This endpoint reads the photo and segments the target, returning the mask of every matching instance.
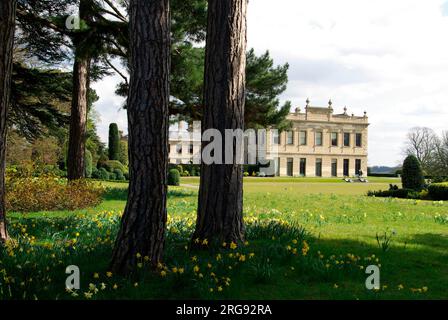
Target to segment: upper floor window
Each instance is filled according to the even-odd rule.
[[[287,134],[287,142],[285,142],[289,145],[293,145],[294,144],[294,140],[293,131],[287,131],[286,136]]]
[[[182,154],[182,144],[177,144],[176,147],[176,151],[178,154]]]
[[[321,132],[316,132],[315,135],[315,142],[316,146],[322,146],[323,144],[323,133]]]
[[[307,131],[300,131],[299,136],[300,136],[299,140],[300,138],[300,145],[307,145]]]
[[[356,136],[356,147],[362,147],[362,135],[361,133],[357,133]]]
[[[193,144],[190,144],[189,147],[189,153],[192,154],[193,154],[194,148]]]
[[[274,144],[278,144],[276,145],[280,144],[280,135],[278,131],[272,131],[272,143]]]
[[[350,133],[344,133],[344,147],[349,147],[350,145]]]
[[[332,132],[331,135],[331,145],[334,146],[338,146],[338,133],[336,132]]]

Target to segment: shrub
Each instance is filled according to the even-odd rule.
[[[178,170],[176,169],[170,169],[168,173],[168,185],[173,186],[179,186],[180,184],[180,174]]]
[[[123,173],[120,169],[115,169],[114,172],[116,180],[122,181],[126,180],[126,179]]]
[[[420,191],[423,189],[425,183],[423,174],[420,163],[416,157],[410,154],[405,160],[403,164],[402,180],[403,188],[406,189],[410,189]]]
[[[181,176],[185,177],[189,177],[190,175],[189,171],[185,170],[181,173]]]
[[[120,154],[120,137],[118,127],[119,126],[115,123],[111,123],[109,127],[109,139],[108,143],[109,159],[112,160],[119,160]]]
[[[6,190],[6,204],[7,210],[17,212],[53,211],[56,210],[71,210],[82,209],[95,206],[101,203],[104,190],[102,187],[83,180],[74,181],[67,184],[67,181],[54,176],[43,176],[38,178],[32,177],[21,178],[13,177],[7,177]]]
[[[243,173],[244,177],[248,177],[249,175],[249,173],[247,171]]]
[[[401,199],[413,198],[413,200],[416,196],[418,200],[419,197],[417,193],[413,190],[409,189],[389,189],[391,190],[383,191],[370,191],[368,192],[368,196],[382,197],[403,198]]]
[[[93,164],[92,153],[88,150],[86,150],[85,153],[85,175],[87,178],[91,178],[92,176],[92,169],[93,171],[92,164]]]
[[[94,178],[96,178],[102,180],[108,180],[109,178],[109,172],[104,168],[100,168],[98,171],[98,176]]]
[[[438,183],[436,184],[431,184],[428,188],[429,197],[434,200],[448,200],[448,183]]]
[[[105,168],[107,171],[112,173],[117,169],[121,170],[123,173],[128,171],[126,166],[125,166],[120,162],[116,160],[107,160],[109,161],[102,162],[100,166],[100,168]]]

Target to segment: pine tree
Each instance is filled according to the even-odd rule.
[[[0,242],[6,241],[9,237],[7,229],[5,201],[5,176],[6,154],[7,120],[7,111],[9,106],[9,102],[11,89],[11,77],[13,62],[13,50],[14,38],[15,22],[16,0],[2,0],[0,3],[0,64]]]
[[[138,263],[137,254],[148,257],[151,264],[154,268],[161,261],[164,247],[167,215],[166,201],[167,191],[167,178],[169,111],[170,32],[170,18],[169,0],[131,0],[129,13],[130,19],[130,42],[131,64],[130,89],[128,103],[130,179],[128,199],[113,253],[112,268],[114,272],[125,274],[133,271]]]
[[[234,142],[225,141],[225,129],[244,129],[246,43],[246,22],[247,0],[210,0],[208,10],[208,23],[206,47],[205,74],[205,106],[202,124],[204,130],[213,129],[218,130],[223,138],[223,145]],[[214,164],[208,165],[202,162],[197,221],[193,239],[206,239],[210,241],[240,242],[244,240],[244,226],[242,213],[243,205],[243,173],[242,166],[237,163],[236,151],[233,157],[233,164]],[[223,155],[225,150],[223,146]]]

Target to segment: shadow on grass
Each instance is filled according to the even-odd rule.
[[[128,188],[107,188],[106,191],[103,196],[103,199],[107,201],[115,200],[116,201],[127,201],[128,193]],[[182,189],[175,189],[173,190],[169,190],[168,193],[168,198],[181,198],[190,197],[194,195],[194,192]]]

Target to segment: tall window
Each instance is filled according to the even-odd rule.
[[[360,133],[356,133],[356,147],[362,147],[362,134]]]
[[[338,146],[338,133],[336,132],[332,132],[331,135],[331,145],[334,146]]]
[[[293,158],[287,158],[287,176],[293,176]]]
[[[337,159],[332,159],[331,166],[331,173],[333,177],[337,177]]]
[[[349,147],[350,145],[350,133],[344,133],[344,147]]]
[[[316,175],[317,177],[321,177],[322,175],[322,159],[318,158],[320,159],[316,159]]]
[[[343,162],[344,160],[343,165],[343,175],[347,177],[348,175],[349,177],[349,159],[344,159]]]
[[[355,174],[358,175],[360,174],[361,168],[361,159],[356,159],[355,162]]]
[[[178,154],[182,154],[182,144],[177,144],[176,147],[176,151]]]
[[[307,145],[307,131],[300,131],[299,135],[300,137],[300,145]]]
[[[280,144],[280,135],[278,131],[271,131],[272,133],[272,143],[274,144],[278,144],[276,145]]]
[[[300,175],[302,176],[306,176],[306,158],[301,158],[300,161]]]
[[[190,144],[189,147],[189,153],[192,154],[193,154],[194,150],[194,148],[193,144]]]
[[[292,145],[294,144],[294,140],[293,131],[287,131],[287,143],[288,145]]]
[[[322,146],[323,144],[323,133],[321,132],[316,132],[315,135],[316,135],[315,138],[315,142],[316,146]]]

